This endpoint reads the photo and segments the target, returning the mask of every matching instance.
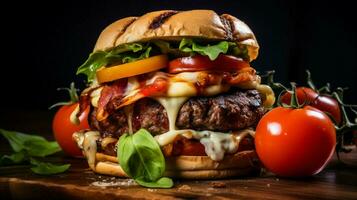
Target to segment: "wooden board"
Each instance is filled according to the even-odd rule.
[[[335,158],[325,170],[316,176],[306,179],[285,179],[276,177],[270,174],[265,174],[262,176],[250,177],[213,181],[191,181],[175,180],[175,187],[171,189],[149,189],[128,183],[128,179],[121,179],[95,174],[89,169],[85,160],[68,158],[62,155],[58,155],[51,157],[49,161],[65,163],[71,163],[72,165],[69,171],[62,174],[51,176],[41,176],[33,174],[29,169],[29,166],[0,167],[0,199],[47,199],[51,200],[56,199],[128,199],[132,198],[151,199],[171,199],[184,198],[205,199],[209,198],[220,199],[357,199],[357,150],[348,154],[342,154],[342,159],[346,164],[338,163]],[[47,138],[52,139],[51,130],[51,121],[53,113],[34,111],[28,112],[11,110],[11,112],[5,113],[1,113],[0,118],[2,123],[1,128],[26,132],[41,134]],[[0,155],[7,153],[11,150],[5,140],[0,136]],[[104,184],[115,183],[117,186],[107,187],[94,186],[99,184]],[[218,188],[214,185],[221,185],[224,187]]]
[[[344,155],[344,159],[349,164],[343,164],[339,163],[335,160],[330,163],[329,167],[317,176],[305,179],[285,179],[276,177],[271,174],[255,177],[247,177],[236,179],[209,181],[192,181],[175,180],[175,187],[171,189],[150,189],[141,187],[129,180],[94,174],[88,167],[85,160],[79,159],[64,158],[60,156],[55,157],[53,161],[70,162],[72,165],[69,171],[60,175],[48,176],[41,176],[33,174],[28,168],[28,166],[4,167],[0,167],[0,189],[1,199],[69,199],[115,199],[119,198],[124,199],[132,198],[153,199],[199,198],[200,199],[212,198],[223,199],[229,198],[236,199],[249,199],[253,198],[260,199],[357,199],[357,152]],[[105,186],[113,184],[117,186]]]

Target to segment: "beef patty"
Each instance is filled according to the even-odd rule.
[[[238,90],[212,97],[193,97],[187,100],[180,109],[176,122],[176,126],[180,129],[209,130],[224,132],[246,128],[256,124],[264,113],[264,109],[261,98],[257,90]],[[161,134],[168,131],[169,124],[166,111],[162,105],[153,99],[145,98],[136,102],[133,107],[133,114],[132,123],[134,132],[141,128],[145,128],[153,135]],[[103,137],[111,136],[112,137],[118,137],[122,134],[128,132],[128,127],[127,118],[123,109],[115,110],[107,119],[100,121],[96,121],[96,109],[94,108],[91,113],[90,120],[91,129],[100,131]]]

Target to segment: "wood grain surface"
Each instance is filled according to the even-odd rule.
[[[17,166],[0,167],[0,199],[98,199],[102,200],[107,199],[129,199],[133,198],[144,199],[261,199],[357,199],[357,152],[356,150],[348,154],[342,154],[343,163],[337,161],[335,156],[326,169],[319,174],[313,177],[302,179],[288,179],[277,177],[271,174],[267,173],[251,177],[246,177],[223,180],[200,181],[190,180],[175,180],[175,186],[171,189],[149,189],[138,186],[133,181],[95,174],[89,169],[85,160],[79,159],[69,158],[61,154],[48,158],[48,161],[66,163],[72,163],[70,170],[62,174],[50,176],[42,176],[33,174],[27,165]],[[9,152],[9,147],[3,139],[0,139],[0,155]],[[47,133],[50,126],[46,126],[44,121],[51,119],[47,117],[37,125],[43,125],[42,129]],[[37,121],[27,122],[26,126],[36,126]],[[17,130],[21,130],[21,118],[17,122]],[[12,128],[10,123],[5,128]],[[44,135],[51,139],[51,135]],[[37,120],[42,117],[34,117]],[[44,113],[43,117],[48,116]]]

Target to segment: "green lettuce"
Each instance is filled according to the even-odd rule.
[[[229,46],[229,43],[226,41],[222,41],[216,44],[212,45],[209,44],[205,45],[201,45],[195,42],[191,39],[185,39],[185,38],[180,42],[179,49],[184,52],[195,53],[196,53],[200,54],[204,56],[208,56],[210,59],[211,60],[215,60],[221,53],[226,54],[228,50]]]
[[[76,74],[86,74],[88,83],[94,80],[96,72],[101,67],[110,65],[127,63],[147,58],[154,55],[161,54],[166,54],[173,58],[180,57],[191,56],[199,54],[199,55],[208,56],[210,60],[214,60],[221,54],[231,55],[242,58],[245,60],[249,60],[248,52],[246,46],[238,45],[234,42],[223,41],[213,42],[199,42],[192,39],[183,38],[180,42],[171,41],[171,42],[160,40],[153,41],[146,43],[135,43],[120,45],[109,51],[97,51],[91,54],[84,64],[79,67]]]
[[[138,60],[144,59],[149,57],[152,47],[138,43],[134,43],[128,44],[121,45],[109,51],[98,51],[91,53],[89,57],[84,64],[79,67],[76,74],[86,74],[88,83],[94,81],[96,71],[101,67],[108,65],[114,64],[118,63],[119,64],[131,62]]]

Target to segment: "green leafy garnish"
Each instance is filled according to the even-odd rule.
[[[19,132],[12,131],[8,131],[3,129],[0,129],[0,134],[4,136],[9,142],[13,150],[16,152],[24,151],[30,156],[44,157],[55,153],[61,151],[61,149],[58,144],[57,142],[50,142],[41,136],[24,134]]]
[[[44,175],[49,175],[61,173],[69,169],[70,165],[70,164],[59,165],[55,165],[51,163],[46,162],[42,162],[37,160],[33,158],[31,158],[30,161],[31,164],[35,166],[30,169],[37,174]]]
[[[165,160],[160,148],[158,144],[151,134],[144,129],[141,129],[132,135],[126,134],[121,136],[117,145],[118,149],[118,153],[117,157],[121,166],[128,176],[132,178],[139,184],[145,187],[158,188],[170,188],[173,186],[173,182],[170,178],[162,177],[165,170]]]
[[[119,64],[131,62],[149,57],[152,47],[138,43],[134,43],[128,44],[121,45],[109,51],[98,51],[91,53],[89,57],[84,64],[79,67],[76,74],[86,74],[88,82],[92,82],[94,80],[96,71],[101,67],[103,67],[107,65],[112,64],[118,63]]]
[[[43,175],[55,174],[63,172],[67,170],[70,166],[69,164],[65,165],[53,165],[55,164],[41,162],[35,159],[35,157],[40,157],[40,158],[51,155],[60,151],[62,151],[57,142],[53,141],[53,142],[48,141],[44,138],[40,136],[26,134],[14,131],[10,131],[2,129],[0,129],[0,135],[3,135],[8,141],[14,153],[10,155],[5,155],[1,156],[0,161],[1,166],[5,165],[9,165],[22,164],[30,162],[34,167],[30,169],[35,173]]]
[[[184,37],[180,43],[179,48],[181,51],[186,52],[191,52],[200,54],[204,56],[207,56],[211,59],[209,60],[214,60],[218,57],[220,53],[226,54],[228,50],[229,46],[229,43],[226,41],[222,41],[217,44],[213,45],[207,44],[209,45],[200,45],[192,40],[193,39],[185,39]]]
[[[24,162],[25,160],[25,153],[22,151],[18,152],[16,152],[10,155],[3,155],[0,159],[0,166],[13,165],[20,164]]]
[[[159,54],[166,54],[172,57],[179,57],[192,56],[198,54],[209,57],[211,60],[215,60],[220,54],[232,55],[241,58],[245,60],[249,60],[248,51],[245,45],[238,45],[234,42],[223,41],[213,42],[199,42],[192,39],[183,38],[180,42],[174,41],[169,41],[157,40],[144,43],[135,43],[120,45],[108,51],[97,51],[91,54],[83,65],[78,68],[77,74],[86,74],[88,82],[92,82],[95,78],[96,72],[99,68],[116,64],[120,64],[132,62],[150,57],[151,56]]]

